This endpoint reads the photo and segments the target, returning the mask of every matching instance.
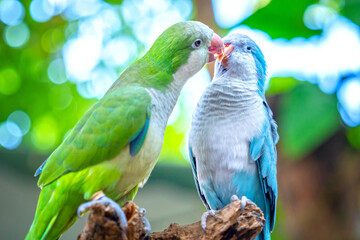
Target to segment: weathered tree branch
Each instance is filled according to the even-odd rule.
[[[201,226],[200,221],[187,225],[181,226],[176,223],[171,225],[163,231],[151,233],[145,239],[145,234],[144,225],[141,217],[139,213],[139,207],[132,202],[127,202],[122,209],[125,213],[128,220],[128,228],[125,235],[119,227],[114,210],[110,207],[99,204],[94,205],[82,233],[78,236],[78,240],[137,240],[141,239],[150,240],[163,240],[168,239],[175,240],[192,239],[201,240],[242,239],[247,240],[254,239],[261,231],[265,222],[262,211],[257,206],[247,204],[242,214],[241,209],[240,200],[231,203],[221,210],[217,211],[215,216],[208,216],[207,222],[206,233]]]

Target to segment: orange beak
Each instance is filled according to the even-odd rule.
[[[218,60],[222,65],[225,68],[229,67],[228,66],[228,60],[231,54],[231,53],[234,49],[233,45],[229,44],[225,44],[225,49],[223,53],[224,54],[222,54],[218,56]]]
[[[212,38],[211,43],[208,49],[209,51],[209,58],[208,63],[215,61],[216,57],[222,54],[224,48],[224,44],[220,36],[215,33],[214,33]]]

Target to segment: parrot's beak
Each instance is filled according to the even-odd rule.
[[[215,33],[214,33],[212,38],[210,46],[208,47],[209,53],[209,58],[208,63],[215,61],[215,60],[217,57],[217,56],[222,54],[224,48],[224,44],[220,36]]]
[[[231,53],[234,49],[233,45],[229,44],[225,44],[225,48],[223,53],[218,56],[218,60],[222,65],[225,68],[229,67],[228,66],[228,60],[231,54]]]

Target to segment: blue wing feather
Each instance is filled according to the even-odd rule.
[[[144,125],[142,129],[141,129],[131,138],[129,142],[130,144],[130,155],[133,157],[139,152],[144,141],[146,136],[147,131],[149,127],[150,120],[151,119],[147,118]]]
[[[200,197],[205,206],[209,211],[210,209],[210,208],[209,204],[206,199],[203,193],[202,193],[200,188],[199,185],[197,174],[196,164],[196,160],[193,154],[190,144],[189,145],[189,153],[190,161],[194,178],[194,179],[198,194]]]
[[[250,152],[251,162],[255,162],[262,154],[262,151],[264,143],[265,137],[263,135],[259,135],[261,136],[256,137],[251,141],[250,148]]]
[[[44,166],[45,166],[45,165],[47,161],[47,158],[36,171],[34,175],[35,177],[39,175],[39,173],[40,175],[42,171]]]
[[[264,127],[260,136],[254,138],[251,142],[250,147],[250,151],[251,161],[256,161],[264,195],[266,202],[266,206],[269,207],[270,219],[270,230],[272,231],[274,227],[276,215],[277,189],[276,166],[277,159],[276,146],[275,146],[278,141],[279,137],[277,131],[277,127],[276,123],[272,118],[272,112],[265,100],[264,99],[264,104],[265,110],[268,115],[268,121],[265,122]]]

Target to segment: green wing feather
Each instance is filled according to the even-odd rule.
[[[50,156],[42,168],[38,184],[41,187],[50,183],[64,174],[68,172],[81,170],[88,167],[113,158],[135,137],[140,133],[144,134],[142,130],[149,120],[151,111],[151,97],[148,92],[144,88],[137,86],[129,86],[108,93],[85,114],[63,142]]]

